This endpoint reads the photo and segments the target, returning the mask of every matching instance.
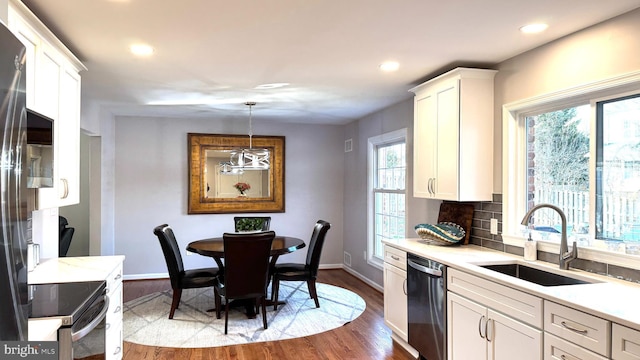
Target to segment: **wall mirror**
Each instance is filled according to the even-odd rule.
[[[233,152],[239,149],[250,147],[249,137],[245,135],[225,135],[188,133],[189,171],[189,191],[188,214],[271,212],[284,212],[284,151],[285,139],[281,136],[252,136],[251,147],[269,150],[270,165],[269,169],[254,170],[238,169],[221,171],[230,158]]]

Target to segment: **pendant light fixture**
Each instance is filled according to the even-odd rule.
[[[246,102],[245,105],[249,106],[249,148],[235,149],[230,151],[230,161],[221,163],[220,166],[220,172],[223,174],[240,174],[246,170],[268,170],[270,167],[270,153],[268,149],[264,148],[253,148],[252,143],[253,132],[252,131],[252,107],[256,105],[256,102]]]

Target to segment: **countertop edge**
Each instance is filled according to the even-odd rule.
[[[640,299],[640,285],[621,280],[576,269],[562,270],[556,265],[540,261],[531,262],[524,261],[523,257],[473,245],[438,246],[421,243],[419,238],[410,239],[383,240],[384,244],[410,253],[437,261],[445,265],[520,291],[566,306],[583,311],[624,326],[640,331],[640,310],[633,308],[633,299]],[[587,284],[546,287],[498,273],[478,266],[491,263],[510,263],[515,262],[529,265],[573,277],[592,280],[598,283]],[[605,297],[613,297],[616,301],[616,305],[612,305],[610,299]],[[629,304],[625,305],[626,300]]]

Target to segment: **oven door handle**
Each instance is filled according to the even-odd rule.
[[[409,266],[421,272],[431,275],[435,277],[442,277],[442,271],[440,270],[430,268],[419,264],[409,259],[408,258],[407,262]]]
[[[103,308],[100,312],[91,322],[81,329],[75,332],[71,332],[71,338],[74,342],[82,338],[90,332],[99,325],[106,316],[109,306],[109,296],[104,296],[105,301]]]

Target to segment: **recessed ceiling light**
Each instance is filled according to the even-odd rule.
[[[154,50],[150,45],[144,44],[133,44],[130,46],[130,50],[134,55],[141,56],[148,56],[152,54],[153,54]]]
[[[535,23],[537,24],[532,24],[526,25],[520,28],[520,31],[524,33],[530,34],[535,33],[539,33],[547,29],[548,25],[544,23]]]
[[[395,61],[385,61],[379,65],[380,70],[384,71],[385,72],[390,72],[397,71],[399,68],[399,63]]]
[[[268,89],[272,89],[284,87],[289,85],[289,83],[271,83],[267,84],[262,84],[255,87],[254,89],[263,90]]]

